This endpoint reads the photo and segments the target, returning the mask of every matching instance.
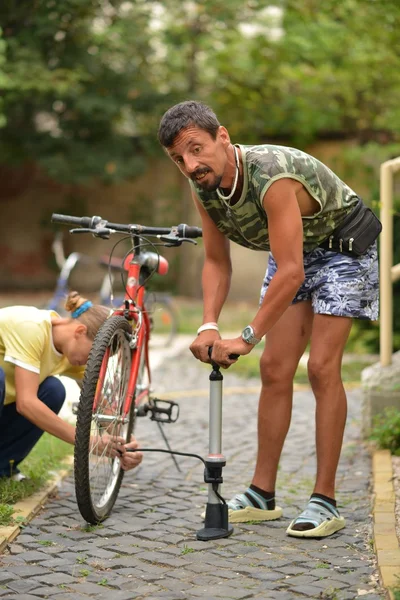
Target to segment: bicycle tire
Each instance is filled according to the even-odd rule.
[[[108,517],[117,498],[124,474],[118,458],[107,457],[104,453],[99,455],[91,449],[91,435],[101,435],[105,432],[114,435],[121,435],[128,442],[133,430],[135,413],[133,403],[128,416],[122,421],[121,413],[127,390],[131,361],[131,352],[127,335],[131,333],[131,326],[125,318],[118,316],[112,316],[103,324],[96,336],[89,357],[83,380],[77,416],[74,458],[75,490],[78,507],[82,516],[88,523],[98,524]],[[100,388],[98,389],[100,375]],[[112,352],[106,352],[111,348]],[[101,397],[100,401],[95,399]]]
[[[170,347],[178,332],[179,324],[178,314],[169,296],[155,293],[154,295],[150,293],[146,301],[146,307],[149,313],[152,327],[152,336],[150,339],[150,344],[152,348],[163,347]]]

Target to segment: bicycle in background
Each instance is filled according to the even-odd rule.
[[[128,264],[126,258],[102,256],[99,260],[79,252],[72,252],[66,257],[65,255],[62,232],[57,232],[52,243],[52,249],[57,266],[60,270],[54,292],[46,307],[48,309],[54,310],[62,316],[66,316],[64,305],[65,300],[70,290],[70,278],[73,271],[79,264],[89,266],[98,265],[107,269],[102,280],[98,296],[98,303],[113,308],[120,306],[124,299],[123,293],[119,293],[115,298],[113,292],[116,276],[119,275],[123,286],[128,271],[123,264]],[[145,302],[153,330],[152,347],[167,347],[171,345],[178,332],[179,326],[179,320],[172,296],[167,293],[146,290]]]
[[[196,243],[193,238],[202,237],[201,228],[182,225],[165,228],[148,227],[140,225],[111,223],[99,217],[77,217],[55,214],[51,217],[53,222],[76,226],[70,233],[86,232],[100,238],[108,238],[115,234],[127,234],[131,241],[131,248],[124,262],[127,273],[124,301],[120,307],[116,308],[97,333],[90,353],[83,380],[77,414],[74,460],[76,498],[81,515],[88,522],[93,524],[100,523],[109,515],[117,498],[124,474],[118,458],[110,458],[106,444],[102,453],[90,444],[94,435],[101,437],[107,434],[111,442],[113,437],[120,436],[129,441],[139,418],[146,416],[157,423],[169,450],[171,450],[162,427],[163,424],[176,422],[179,415],[179,405],[175,402],[154,397],[151,387],[151,367],[149,361],[149,343],[151,335],[151,324],[145,301],[146,286],[154,273],[167,274],[168,261],[157,252],[157,246],[179,246],[184,242]],[[153,243],[149,238],[157,238]]]

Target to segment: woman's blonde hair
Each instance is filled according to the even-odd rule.
[[[71,313],[71,318],[78,321],[87,327],[87,337],[92,340],[94,339],[100,327],[110,315],[110,309],[104,306],[92,304],[89,300],[83,297],[76,291],[73,291],[68,294],[65,304],[65,309]],[[87,302],[87,308],[77,316],[73,316],[73,313],[85,304]]]

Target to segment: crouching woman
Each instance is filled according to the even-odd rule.
[[[17,466],[30,452],[44,431],[72,445],[75,441],[75,427],[57,416],[66,398],[65,386],[56,375],[70,376],[79,382],[82,378],[95,335],[110,313],[108,308],[94,304],[72,291],[64,304],[71,317],[62,318],[54,311],[27,306],[12,306],[0,309],[0,476],[21,480],[25,478]],[[142,453],[126,451],[139,447],[134,437],[128,444],[122,437],[104,435],[92,441],[100,453],[107,446],[108,455],[120,457],[122,469],[128,470],[137,466],[142,460]]]

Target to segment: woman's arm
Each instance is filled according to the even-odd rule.
[[[19,413],[39,428],[70,444],[74,444],[75,440],[75,427],[59,417],[40,400],[37,395],[39,384],[39,375],[21,367],[15,366],[15,373],[16,399],[16,408]]]

